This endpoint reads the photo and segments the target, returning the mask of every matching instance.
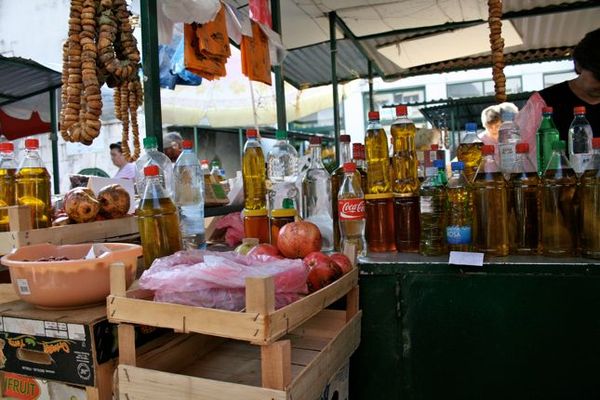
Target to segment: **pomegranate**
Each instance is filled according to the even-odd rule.
[[[309,271],[307,279],[307,284],[309,292],[314,292],[330,284],[341,277],[343,273],[340,268],[331,261],[330,257],[320,252],[312,252],[306,256],[303,260],[304,265],[308,268]]]
[[[349,258],[345,255],[341,253],[335,253],[330,256],[331,261],[334,264],[341,270],[343,274],[350,272],[353,267],[351,262]]]
[[[263,243],[253,247],[248,251],[247,255],[251,257],[255,257],[265,255],[278,258],[283,258],[280,253],[278,249],[274,246],[270,244]]]
[[[93,192],[86,188],[76,188],[68,191],[64,199],[64,206],[66,213],[71,220],[78,223],[88,222],[94,220],[100,209],[100,204],[93,194]]]
[[[303,258],[312,252],[318,252],[322,246],[322,241],[321,234],[318,227],[313,223],[306,221],[299,221],[289,223],[283,226],[279,232],[277,243],[278,248],[283,255],[288,258]]]
[[[130,204],[130,197],[128,192],[121,185],[115,184],[107,185],[99,191],[97,196],[101,206],[100,214],[107,219],[121,218],[129,212]]]

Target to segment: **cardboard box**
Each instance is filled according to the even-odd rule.
[[[107,321],[105,305],[76,310],[39,310],[21,300],[0,305],[0,371],[8,372],[81,386],[96,387],[98,383],[99,366],[107,363],[117,357],[116,326]],[[143,327],[138,330],[136,344],[146,342],[159,334],[158,329]]]
[[[32,378],[16,374],[9,373],[5,373],[2,380],[2,399],[19,400],[87,400],[87,397],[85,388],[74,386],[56,382]]]

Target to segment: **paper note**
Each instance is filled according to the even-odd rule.
[[[468,252],[450,251],[449,264],[460,265],[483,266],[484,254],[482,253]]]

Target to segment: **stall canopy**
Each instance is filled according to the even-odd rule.
[[[388,80],[415,75],[491,66],[487,24],[488,8],[486,0],[404,0],[400,1],[378,0],[286,0],[280,2],[282,35],[283,43],[289,52],[283,66],[285,79],[300,88],[331,84],[331,70],[329,20],[335,18],[337,29],[337,74],[339,82],[368,77],[368,59],[372,62],[374,74]],[[570,58],[572,48],[588,32],[600,27],[600,1],[504,0],[502,36],[505,40],[505,59],[507,64],[514,64]],[[231,0],[241,11],[247,13],[248,5],[246,0]]]
[[[0,56],[0,134],[4,135],[7,139],[12,140],[27,136],[51,131],[51,109],[49,92],[61,86],[61,74],[45,67],[33,61],[15,57],[6,57]]]

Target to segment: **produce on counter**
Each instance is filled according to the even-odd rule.
[[[332,283],[343,275],[343,271],[333,262],[329,256],[317,251],[309,254],[304,258],[303,262],[308,270],[307,284],[309,292],[314,292]]]
[[[264,255],[274,257],[279,259],[283,258],[277,247],[267,243],[263,243],[256,246],[249,250],[250,251],[246,254],[251,257],[263,256]]]
[[[318,226],[308,221],[298,221],[284,225],[279,232],[277,243],[278,248],[283,255],[288,258],[303,258],[312,252],[320,251],[322,246],[322,238]]]
[[[112,219],[124,217],[129,212],[130,206],[130,198],[129,194],[125,188],[118,184],[112,184],[102,188],[98,193],[97,197],[100,204],[100,215],[107,219]]]
[[[343,274],[345,274],[351,271],[353,267],[352,264],[351,260],[344,254],[340,253],[335,253],[330,256],[331,261],[341,270]]]
[[[91,190],[83,188],[76,188],[69,191],[65,197],[64,206],[66,212],[69,218],[75,222],[80,223],[89,222],[94,220],[100,209],[100,204]]]
[[[247,254],[251,249],[259,244],[259,243],[258,239],[254,238],[246,238],[242,239],[242,244],[241,244],[235,248],[234,252],[241,255],[247,255]]]

